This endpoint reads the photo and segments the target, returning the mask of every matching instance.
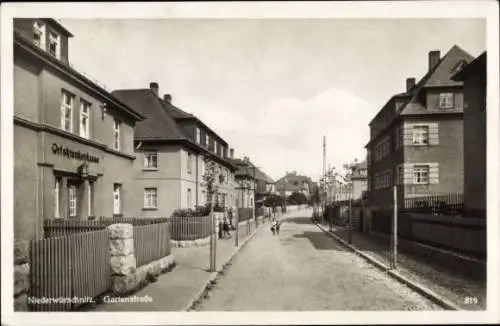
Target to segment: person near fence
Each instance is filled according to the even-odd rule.
[[[227,217],[224,217],[223,224],[223,238],[227,237],[231,238],[230,229],[230,225]]]

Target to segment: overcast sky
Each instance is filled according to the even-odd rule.
[[[322,172],[322,136],[327,136],[327,163],[338,168],[356,158],[363,160],[366,156],[364,146],[369,139],[368,123],[393,94],[404,91],[406,77],[421,78],[427,71],[429,50],[440,50],[443,56],[455,43],[476,57],[486,49],[485,22],[480,19],[378,19],[311,19],[225,20],[219,19],[103,20],[65,19],[60,22],[75,35],[70,41],[69,60],[77,69],[90,75],[111,90],[129,88],[147,88],[151,80],[159,83],[161,95],[167,93],[172,95],[174,105],[197,116],[229,143],[237,157],[248,156],[269,175],[276,179],[293,170],[317,179]]]

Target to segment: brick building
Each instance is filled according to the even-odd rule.
[[[392,186],[396,184],[400,185],[400,195],[406,197],[416,197],[439,193],[462,193],[463,186],[463,83],[450,78],[474,58],[455,44],[441,59],[439,51],[430,51],[428,57],[428,71],[417,84],[414,77],[406,79],[406,91],[392,96],[370,123],[370,142],[366,145],[368,169],[368,186],[371,205],[374,209],[392,205]]]
[[[54,19],[14,19],[14,149],[14,228],[16,241],[43,238],[43,220],[61,218],[86,219],[92,216],[129,214],[129,199],[135,197],[131,177],[135,158],[133,148],[133,130],[136,122],[144,117],[117,99],[104,89],[71,67],[68,58],[68,39],[73,36],[70,32]]]
[[[452,77],[454,80],[463,81],[464,101],[464,114],[463,118],[464,130],[464,202],[465,215],[484,218],[486,217],[486,62],[487,60],[486,51],[477,58]]]
[[[216,163],[217,173],[223,177],[219,179],[219,193],[215,195],[215,202],[223,206],[234,206],[236,198],[234,191],[235,182],[234,175],[236,168],[229,160],[228,153],[228,144],[211,129],[195,116],[187,113],[175,106],[170,95],[159,96],[159,85],[155,82],[151,82],[148,89],[129,89],[113,91],[113,95],[129,105],[147,118],[138,123],[135,129],[134,136],[135,153],[138,157],[134,165],[133,179],[140,194],[132,199],[131,203],[135,215],[154,217],[160,216],[167,217],[176,209],[193,208],[206,204],[208,196],[203,178],[205,171],[205,157]]]

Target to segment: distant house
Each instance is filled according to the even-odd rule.
[[[256,169],[255,165],[251,163],[249,158],[247,157],[240,159],[232,157],[230,160],[237,169],[235,172],[235,202],[237,208],[255,208],[255,192],[257,183],[256,182]]]
[[[142,190],[143,196],[137,196],[130,200],[136,214],[142,216],[170,216],[174,210],[204,205],[208,200],[208,194],[203,176],[206,172],[205,167],[205,158],[215,162],[217,173],[220,177],[218,181],[218,192],[215,196],[214,202],[222,206],[233,206],[235,202],[234,188],[235,184],[234,175],[236,168],[230,161],[228,155],[228,143],[196,117],[173,105],[171,95],[165,95],[162,99],[159,95],[159,85],[152,81],[149,88],[116,90],[112,94],[145,116],[145,120],[137,124],[134,134],[135,152],[137,156],[134,166],[134,174],[135,184],[138,189]]]
[[[351,176],[352,188],[352,199],[356,200],[362,198],[364,193],[367,191],[367,181],[368,177],[367,172],[367,164],[366,160],[357,164],[353,167]]]
[[[464,67],[463,69],[453,76],[453,80],[463,81],[464,103],[463,131],[464,135],[464,201],[465,215],[486,218],[486,66],[487,56],[485,51],[477,58]]]
[[[368,183],[370,202],[375,207],[382,207],[391,203],[393,185],[400,185],[400,195],[404,197],[417,197],[431,194],[458,193],[463,192],[463,82],[451,80],[451,76],[475,58],[455,45],[441,59],[439,51],[430,51],[428,57],[428,71],[417,84],[414,78],[407,78],[405,92],[392,96],[370,123],[370,140],[366,147],[367,151]]]
[[[295,172],[287,172],[285,176],[276,181],[276,190],[279,195],[288,197],[294,192],[299,192],[304,194],[309,199],[312,182],[310,178],[306,176],[299,175]]]

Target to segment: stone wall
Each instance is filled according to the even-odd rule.
[[[29,251],[29,241],[16,241],[14,248],[14,311],[28,311],[28,299],[30,288],[30,274]]]

